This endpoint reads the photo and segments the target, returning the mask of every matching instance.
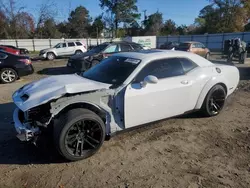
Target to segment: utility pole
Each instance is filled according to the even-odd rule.
[[[146,15],[147,10],[143,10],[144,14],[144,21],[147,20],[147,16]]]
[[[96,27],[97,35],[97,45],[99,45],[99,36],[98,27]]]
[[[143,27],[145,27],[147,19],[147,15],[146,14],[147,10],[143,10],[144,14],[144,16]]]

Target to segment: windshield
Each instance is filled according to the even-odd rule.
[[[91,49],[90,52],[97,53],[98,53],[104,50],[108,45],[109,44],[102,44],[100,45],[99,45]]]
[[[106,59],[105,59],[99,64],[95,66],[89,70],[83,73],[82,77],[89,79],[100,82],[114,85],[118,86],[122,84],[135,69],[141,61],[142,60],[136,59],[135,59],[124,57],[112,56]]]

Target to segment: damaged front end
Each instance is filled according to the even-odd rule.
[[[104,90],[91,91],[75,94],[67,94],[57,99],[54,99],[46,103],[30,109],[24,112],[21,109],[17,108],[14,113],[13,118],[15,124],[15,128],[18,134],[17,137],[22,141],[29,141],[35,143],[41,134],[45,132],[50,132],[50,129],[47,131],[53,124],[57,117],[66,111],[75,108],[85,108],[90,110],[94,112],[102,118],[106,126],[106,136],[108,136],[112,133],[124,129],[124,124],[122,120],[121,116],[117,111],[115,99],[115,89],[102,89]]]
[[[21,141],[28,141],[35,142],[36,138],[41,134],[43,128],[47,128],[47,127],[50,123],[52,119],[52,115],[50,113],[50,105],[48,104],[43,104],[45,105],[38,106],[24,112],[18,108],[16,108],[13,114],[14,125],[17,132],[17,138]]]

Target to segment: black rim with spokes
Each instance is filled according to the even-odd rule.
[[[96,150],[101,146],[102,142],[103,133],[101,125],[97,122],[98,121],[88,119],[84,119],[77,122],[73,124],[67,132],[67,133],[65,137],[65,145],[68,152],[72,155],[76,157],[81,157],[88,152],[91,152]]]
[[[215,90],[210,97],[210,98],[208,102],[208,106],[209,110],[212,115],[217,115],[222,109],[224,105],[225,101],[225,92],[222,90]]]

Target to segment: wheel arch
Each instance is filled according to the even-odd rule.
[[[225,90],[227,95],[228,93],[228,88],[224,79],[222,78],[212,78],[211,80],[207,82],[207,83],[203,88],[199,96],[196,104],[195,109],[199,109],[201,108],[206,97],[209,91],[216,85],[221,85]]]
[[[80,49],[76,49],[75,52],[75,53],[79,51],[83,53],[84,52]]]
[[[79,108],[87,109],[95,113],[99,116],[100,116],[104,123],[105,125],[106,123],[106,112],[103,110],[98,106],[94,104],[86,102],[76,102],[78,103],[73,103],[66,106],[61,110],[58,112],[57,112],[56,116],[59,116],[65,113],[70,110],[74,109]]]
[[[17,74],[18,78],[19,77],[19,73],[17,68],[15,66],[5,65],[7,66],[0,67],[0,71],[3,69],[9,68],[14,70]]]
[[[49,53],[53,53],[55,57],[57,57],[57,53],[54,51],[50,51],[46,52],[46,57],[47,57]]]

